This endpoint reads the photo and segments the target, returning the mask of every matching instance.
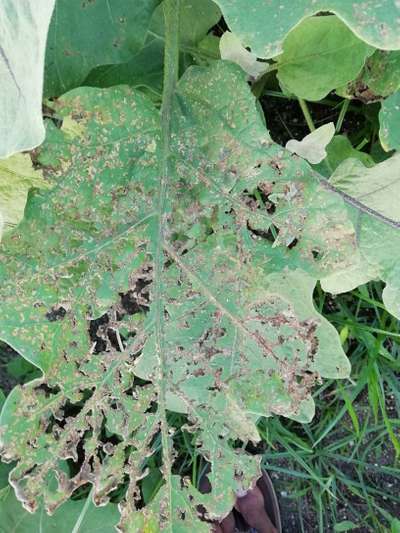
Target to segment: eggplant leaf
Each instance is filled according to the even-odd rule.
[[[38,3],[34,0],[3,0],[0,5],[0,74],[1,88],[3,95],[0,101],[0,158],[6,158],[18,152],[31,149],[39,145],[43,141],[45,133],[42,118],[42,102],[44,61],[47,32],[55,0],[42,0]]]
[[[400,153],[395,155],[371,168],[366,168],[358,159],[349,159],[343,162],[336,170],[332,176],[330,182],[348,196],[363,204],[363,211],[359,211],[356,216],[357,237],[360,256],[355,255],[353,263],[350,267],[337,272],[322,280],[322,286],[325,290],[335,293],[347,291],[371,279],[378,278],[386,280],[386,286],[383,292],[383,299],[388,311],[400,319],[400,292],[398,260],[397,255],[393,250],[397,250],[400,245],[400,212],[399,208],[400,190],[399,170],[400,166]],[[385,218],[387,223],[382,223],[374,217],[374,213],[379,213]]]
[[[0,533],[34,533],[38,532],[43,533],[69,533],[74,532],[91,533],[111,533],[118,522],[119,515],[117,506],[112,504],[106,506],[101,508],[96,508],[90,500],[70,501],[65,504],[62,508],[57,510],[54,515],[48,516],[43,509],[38,510],[34,515],[24,510],[11,489],[8,489],[6,496],[0,499]]]
[[[361,203],[313,171],[308,163],[271,141],[257,110],[244,73],[234,63],[219,61],[208,67],[190,67],[169,96],[161,115],[149,98],[128,87],[74,89],[53,103],[62,125],[60,129],[48,120],[46,141],[35,155],[52,189],[37,192],[30,197],[23,222],[0,245],[0,338],[41,369],[43,376],[11,391],[1,412],[1,452],[4,460],[16,462],[9,479],[25,509],[55,512],[79,487],[91,483],[93,503],[106,506],[114,490],[129,481],[118,527],[120,531],[209,531],[209,524],[200,520],[199,504],[209,519],[224,517],[233,506],[236,492],[249,488],[260,473],[259,459],[235,444],[258,440],[257,419],[277,413],[306,423],[314,416],[313,385],[323,377],[347,378],[351,369],[335,329],[313,307],[312,296],[317,280],[352,266],[364,251],[359,249],[357,216],[361,213],[366,228],[388,224],[386,214],[360,211]],[[190,481],[177,475],[173,468],[175,432],[172,411],[186,417],[186,430],[194,436],[197,452],[210,463],[211,494],[201,494]],[[157,456],[163,480],[159,492],[144,508],[138,500],[141,479],[147,475],[148,460]],[[396,275],[395,252],[392,264],[386,263],[380,274],[385,281]],[[261,190],[266,200],[257,201],[252,191]],[[64,467],[66,459],[74,467],[68,474]],[[163,457],[158,456],[156,442],[161,442]]]
[[[400,49],[400,7],[395,0],[371,0],[367,2],[363,0],[299,0],[271,0],[267,2],[263,0],[252,0],[250,10],[248,0],[214,0],[220,7],[226,21],[231,31],[239,37],[244,46],[250,46],[253,53],[262,58],[272,58],[282,52],[282,44],[285,37],[301,20],[321,12],[330,12],[336,15],[361,39],[373,47],[384,49]]]
[[[321,17],[312,17],[303,21],[290,32],[283,43],[283,53],[277,58],[278,78],[285,88],[299,97],[313,101],[322,99],[332,90],[357,77],[367,58],[373,53],[374,49],[356,37],[348,27],[336,16],[325,16]]]
[[[48,97],[57,96],[81,84],[94,67],[111,63],[122,63],[128,60],[140,50],[144,43],[152,15],[160,0],[137,0],[133,1],[111,0],[84,1],[80,0],[56,0],[53,16],[50,26],[46,54],[45,85],[44,93]]]
[[[110,56],[104,57],[97,63],[102,66],[90,65],[94,67],[86,78],[84,84],[99,87],[109,87],[121,84],[127,84],[133,87],[144,87],[158,94],[162,92],[165,33],[163,11],[163,3],[154,10],[150,21],[146,20],[146,34],[143,42],[122,61],[117,61]],[[182,0],[180,4],[180,37],[181,57],[182,61],[197,54],[203,56],[199,48],[199,44],[213,25],[217,23],[221,15],[218,7],[210,0]],[[142,27],[144,27],[142,18]]]
[[[396,150],[400,150],[400,90],[399,90],[387,98],[383,103],[379,115],[380,128],[379,133],[380,140],[383,147],[386,151]]]

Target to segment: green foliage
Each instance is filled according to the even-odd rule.
[[[361,70],[367,57],[373,53],[374,49],[356,37],[340,19],[334,16],[325,16],[321,17],[312,17],[304,20],[290,32],[283,43],[283,52],[278,58],[278,78],[286,89],[299,97],[309,100],[319,100],[325,97],[332,90],[355,78]]]
[[[345,86],[338,88],[336,92],[342,96],[348,98],[358,98],[367,103],[377,101],[394,93],[400,85],[400,51],[394,51],[376,50],[367,60],[359,76],[354,79]]]
[[[365,152],[357,150],[353,147],[348,137],[341,135],[335,135],[326,148],[327,155],[324,161],[314,167],[320,173],[325,176],[329,177],[336,168],[344,161],[351,158],[360,160],[366,167],[374,166],[375,162],[371,156]]]
[[[351,197],[357,202],[362,202],[368,210],[363,215],[359,214],[357,236],[360,255],[354,255],[352,264],[347,268],[324,279],[322,284],[325,290],[336,293],[349,290],[377,276],[385,278],[386,286],[383,292],[383,299],[388,310],[400,319],[399,294],[400,288],[399,284],[398,263],[392,252],[400,245],[400,234],[399,229],[400,215],[398,207],[398,201],[400,193],[400,184],[397,177],[400,155],[396,155],[370,168],[366,168],[358,159],[347,159],[336,169],[329,182]],[[387,220],[393,222],[383,226],[373,217],[368,217],[368,213],[379,212]]]
[[[250,46],[253,52],[259,57],[270,58],[279,54],[282,50],[282,43],[287,33],[303,19],[319,12],[331,12],[335,14],[357,35],[365,42],[377,48],[388,49],[400,49],[399,14],[399,6],[392,0],[372,0],[366,3],[362,0],[316,0],[312,2],[308,0],[272,0],[267,3],[263,0],[252,0],[251,10],[247,0],[215,0],[221,9],[229,27],[241,40],[245,46]]]
[[[379,135],[383,148],[387,151],[400,149],[400,123],[399,119],[400,113],[400,90],[388,97],[382,104],[382,107],[379,115],[380,127]]]
[[[361,80],[365,86],[376,95],[383,97],[388,96],[396,91],[400,86],[400,51],[389,51],[377,50],[368,60],[365,67]]]
[[[335,135],[333,123],[323,126],[287,150],[271,140],[243,71],[229,61],[215,61],[215,36],[205,36],[221,12],[210,1],[168,0],[156,9],[157,2],[135,2],[107,11],[107,4],[57,1],[47,51],[47,95],[82,84],[111,87],[79,87],[48,103],[45,141],[32,155],[49,188],[31,191],[23,220],[0,244],[0,338],[36,367],[43,375],[15,388],[7,398],[0,417],[0,444],[3,460],[14,463],[8,479],[26,510],[39,512],[26,520],[27,527],[73,528],[79,519],[118,522],[119,531],[209,531],[210,525],[200,519],[199,505],[210,520],[225,516],[233,506],[236,491],[249,488],[260,473],[260,458],[245,451],[246,443],[260,441],[259,418],[280,415],[302,423],[311,421],[314,413],[313,386],[322,379],[349,378],[350,365],[334,327],[312,304],[317,281],[332,292],[342,292],[377,277],[387,283],[382,297],[388,310],[399,317],[399,224],[398,154],[375,165],[371,157],[354,148],[347,138]],[[277,63],[278,77],[298,97],[317,98],[358,76],[372,48],[359,39],[335,16],[309,18],[289,34]],[[195,442],[196,453],[210,464],[211,493],[201,494],[196,485],[177,473],[175,459],[179,430],[176,419],[185,420],[184,433]],[[369,43],[397,46],[391,19],[377,5],[373,21],[382,20],[383,29],[353,17],[343,2],[317,2],[312,9],[331,9]],[[220,2],[223,14],[244,42],[258,49],[258,34],[244,38],[240,24],[253,26],[253,11],[241,8],[241,20],[231,19],[240,1]],[[121,83],[163,91],[161,112],[150,96]],[[269,36],[262,55],[279,49],[283,26]],[[288,30],[311,11],[303,4],[287,17]],[[88,483],[93,486],[86,502],[69,498]],[[347,107],[343,106],[336,130],[340,130]],[[323,177],[305,159],[321,165]],[[17,505],[11,492],[6,510]],[[352,414],[353,426],[360,431],[356,414]],[[120,500],[118,518],[112,503]],[[57,32],[60,19],[66,32]],[[344,55],[338,44],[347,42]],[[376,406],[383,405],[378,391]],[[92,504],[105,507],[98,513]]]
[[[23,509],[11,489],[6,489],[6,493],[0,496],[0,514],[1,518],[0,529],[0,533],[31,533],[37,531],[43,533],[55,533],[88,532],[111,533],[118,522],[119,513],[116,505],[110,504],[104,507],[95,507],[88,497],[86,503],[84,500],[67,502],[62,508],[57,510],[52,516],[48,516],[42,509],[38,510],[35,514],[31,514]]]
[[[165,31],[162,4],[154,12],[145,40],[140,49],[125,62],[121,64],[114,64],[102,66],[93,70],[86,79],[85,84],[100,87],[108,87],[120,84],[127,84],[133,87],[143,87],[159,94],[162,92]],[[184,69],[193,63],[193,59],[207,61],[218,58],[218,53],[202,48],[201,44],[209,29],[218,22],[221,16],[220,9],[210,0],[182,0],[180,4],[180,11],[179,15],[180,25],[179,33],[180,37],[181,64]]]
[[[45,83],[44,92],[46,96],[57,96],[81,84],[93,68],[110,63],[116,64],[125,62],[140,51],[143,46],[153,12],[161,0],[137,0],[133,2],[76,0],[56,0],[55,6],[49,31],[46,55]]]

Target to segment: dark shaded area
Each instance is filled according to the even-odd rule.
[[[109,322],[109,318],[108,314],[104,314],[104,315],[97,319],[91,320],[89,323],[89,335],[92,342],[96,344],[93,353],[97,354],[105,351],[107,347],[107,343],[104,337],[104,332],[105,334],[104,328]],[[99,332],[103,329],[103,333]]]
[[[59,308],[54,308],[47,312],[45,316],[46,316],[47,320],[51,322],[62,320],[66,315],[67,313],[66,309],[62,307],[57,307]]]
[[[295,139],[300,140],[310,132],[297,100],[288,98],[278,97],[267,94],[261,97],[260,101],[265,117],[268,129],[273,140],[284,146],[291,139]],[[331,121],[335,123],[339,116],[342,99],[334,95],[329,95],[329,104],[324,105],[320,103],[307,102],[308,107],[316,128]],[[345,116],[342,128],[341,133],[351,136],[363,131],[367,125],[367,120],[363,112],[363,103],[354,101]]]
[[[224,17],[221,17],[217,24],[210,29],[209,34],[212,34],[218,37],[221,37],[225,32],[229,30],[228,26],[225,21]]]
[[[11,361],[20,357],[18,353],[14,351],[11,347],[4,343],[0,343],[0,389],[7,395],[11,391],[14,386],[18,384],[18,379],[10,374],[7,370],[7,364]]]
[[[149,306],[150,300],[149,295],[149,291],[148,287],[151,283],[150,279],[139,278],[136,283],[134,288],[125,293],[120,293],[121,301],[121,305],[128,315],[132,315],[137,313],[146,312],[149,310]]]

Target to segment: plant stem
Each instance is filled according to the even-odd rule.
[[[164,323],[164,312],[165,308],[163,284],[164,256],[165,239],[167,220],[167,195],[169,180],[172,171],[171,158],[171,125],[174,94],[179,72],[179,14],[180,0],[164,0],[165,30],[164,81],[161,114],[161,143],[160,176],[158,203],[158,211],[156,244],[154,252],[154,310],[155,332],[155,348],[159,364],[158,385],[159,389],[158,408],[161,424],[161,437],[163,453],[163,470],[168,494],[166,510],[166,524],[170,523],[172,517],[171,500],[171,492],[172,488],[171,475],[172,459],[166,412],[167,370]]]
[[[369,143],[369,139],[365,138],[354,148],[357,150],[362,150],[363,147]]]
[[[304,116],[307,124],[310,130],[310,132],[314,131],[316,129],[307,105],[306,101],[298,97],[298,101]]]
[[[345,99],[341,107],[335,130],[336,133],[339,133],[342,127],[345,116],[348,110],[350,104],[350,100],[346,99]]]

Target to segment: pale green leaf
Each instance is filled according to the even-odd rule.
[[[396,519],[393,519],[391,523],[391,533],[400,533],[400,520]]]
[[[257,61],[257,57],[246,49],[241,43],[237,36],[230,32],[225,32],[220,39],[220,48],[221,58],[225,60],[229,60],[237,64],[250,76],[255,79],[264,73],[267,69],[269,65]]]
[[[362,162],[357,159],[349,159],[340,164],[331,177],[330,182],[344,192],[355,198],[371,209],[395,221],[400,222],[400,211],[399,207],[400,191],[400,178],[399,174],[400,166],[400,154],[395,154],[394,156],[370,168],[365,167]]]
[[[38,4],[37,0],[2,0],[0,7],[0,82],[2,94],[0,101],[0,158],[5,158],[15,153],[37,147],[43,140],[45,135],[42,118],[42,102],[43,74],[46,38],[51,15],[54,5],[54,0],[41,0]]]
[[[383,103],[379,115],[380,128],[379,133],[380,140],[383,147],[386,151],[396,150],[400,150],[400,90],[387,98]]]
[[[214,0],[220,7],[229,27],[240,39],[245,46],[250,46],[253,52],[259,57],[271,58],[281,53],[283,41],[287,33],[297,25],[302,19],[321,12],[331,12],[337,15],[358,37],[374,47],[384,49],[400,49],[400,7],[395,0],[371,0],[367,2],[363,0],[295,0],[271,0],[267,2],[263,0],[252,0],[250,6],[248,0]]]
[[[344,520],[334,525],[334,531],[338,533],[347,532],[345,531],[350,531],[357,528],[359,526],[353,522],[348,520]]]
[[[125,2],[68,0],[56,0],[53,16],[50,24],[46,54],[45,83],[44,91],[46,96],[57,96],[81,84],[92,69],[100,65],[125,62],[140,51],[143,46],[153,12],[161,0],[138,0]]]
[[[293,29],[283,42],[283,52],[278,58],[278,78],[288,90],[297,96],[309,100],[320,100],[332,90],[355,78],[361,70],[367,57],[372,54],[373,49],[355,36],[341,20],[335,16],[321,16],[306,19]]]
[[[8,230],[18,224],[23,218],[25,206],[29,190],[33,187],[38,188],[48,188],[48,185],[44,179],[40,170],[34,170],[29,154],[16,154],[8,158],[0,161],[0,240],[3,232]]]
[[[370,168],[366,168],[361,162],[355,159],[346,160],[338,167],[332,176],[331,183],[351,198],[363,205],[363,210],[358,212],[355,221],[357,229],[357,237],[359,254],[355,254],[351,265],[328,276],[322,280],[322,286],[325,290],[335,293],[347,291],[374,278],[380,278],[385,280],[387,284],[383,293],[383,299],[387,309],[394,315],[400,318],[400,308],[399,303],[400,289],[397,253],[392,253],[400,248],[400,212],[399,208],[400,190],[399,172],[400,168],[400,155],[396,154],[389,159]],[[382,216],[381,222],[375,217],[376,212]]]
[[[329,177],[338,166],[345,160],[350,158],[357,159],[363,163],[367,168],[375,165],[373,158],[368,153],[357,150],[353,147],[348,137],[341,135],[335,135],[326,148],[327,155],[324,161],[314,167],[317,171],[324,175]]]
[[[289,140],[286,144],[286,149],[300,156],[313,164],[319,164],[327,155],[326,147],[331,141],[335,133],[335,125],[331,122],[316,129],[306,136],[300,141],[293,139]]]

